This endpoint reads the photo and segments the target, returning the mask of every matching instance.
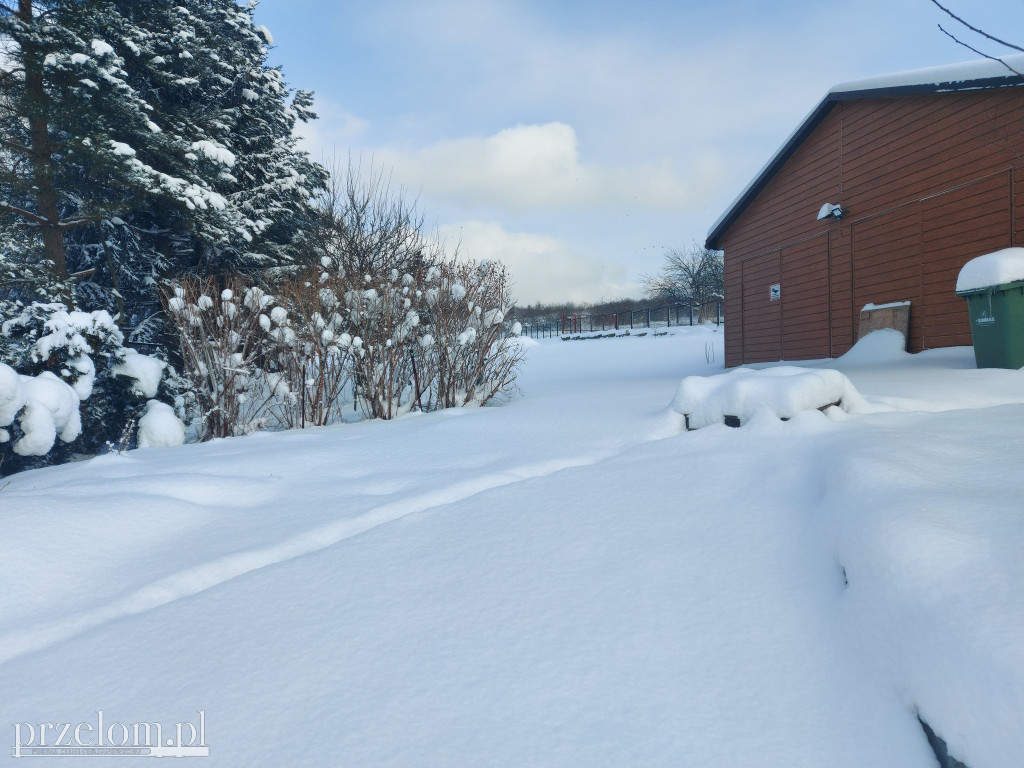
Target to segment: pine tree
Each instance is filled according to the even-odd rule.
[[[310,198],[325,184],[326,172],[298,149],[292,132],[297,121],[311,119],[311,94],[287,89],[281,71],[266,64],[270,33],[253,23],[253,6],[241,7],[232,0],[20,0],[0,0],[0,39],[7,54],[0,61],[0,278],[0,320],[26,314],[34,303],[61,302],[70,309],[108,312],[130,342],[167,360],[174,356],[159,305],[160,287],[176,276],[260,271],[291,264],[297,256],[296,236],[311,216]],[[116,437],[141,401],[107,388],[125,388],[116,375],[101,376],[84,418],[89,448]],[[25,360],[33,334],[10,334],[0,346],[0,359]],[[117,355],[96,349],[113,364]]]
[[[59,281],[70,278],[64,244],[67,232],[124,212],[143,199],[156,197],[186,207],[226,207],[225,201],[196,174],[184,177],[167,174],[150,161],[185,151],[173,136],[164,136],[149,116],[153,108],[128,81],[125,62],[108,40],[111,31],[120,32],[128,23],[107,0],[19,0],[16,8],[0,4],[0,38],[7,42],[6,60],[0,74],[0,134],[3,138],[0,172],[0,211],[11,216],[13,226],[31,226],[39,232],[49,270]]]
[[[295,237],[311,216],[310,198],[325,184],[326,171],[297,149],[293,131],[296,121],[312,119],[310,93],[288,90],[279,69],[266,66],[269,33],[253,23],[252,10],[229,0],[136,3],[132,0],[117,0],[117,17],[123,25],[113,43],[125,62],[129,83],[153,108],[150,117],[164,138],[163,153],[146,159],[167,174],[180,177],[196,174],[223,199],[224,206],[175,206],[154,195],[117,219],[85,231],[76,248],[75,268],[97,272],[77,286],[80,295],[88,291],[110,311],[124,314],[133,340],[153,341],[158,309],[155,287],[169,276],[187,274],[205,275],[220,272],[254,272],[290,264],[296,257]]]

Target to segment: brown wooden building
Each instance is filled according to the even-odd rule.
[[[972,257],[1024,242],[1024,87],[1024,79],[997,62],[980,61],[837,86],[821,102],[710,231],[706,246],[725,251],[726,366],[765,361],[835,357],[847,351],[857,338],[860,309],[868,303],[911,301],[909,350],[971,344],[966,302],[953,293],[959,268]],[[823,204],[841,205],[842,217],[817,219]],[[1024,73],[1024,55],[1006,59],[1015,70]]]

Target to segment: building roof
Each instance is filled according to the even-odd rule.
[[[908,71],[842,83],[833,87],[806,117],[707,232],[706,247],[717,250],[720,239],[725,232],[815,128],[819,125],[839,101],[928,93],[938,93],[997,88],[1024,85],[1024,77],[1013,71],[1024,73],[1024,54],[1017,54],[996,59],[985,59]]]

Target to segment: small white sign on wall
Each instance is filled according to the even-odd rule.
[[[770,285],[770,301],[780,300],[781,296],[781,283],[777,283]]]

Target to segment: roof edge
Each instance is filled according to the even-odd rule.
[[[1006,75],[945,82],[895,85],[849,89],[839,86],[829,91],[804,119],[776,152],[711,227],[706,237],[705,248],[719,250],[721,237],[770,181],[781,167],[793,154],[814,129],[819,125],[838,102],[876,98],[937,93],[944,93],[1024,86],[1024,76]],[[867,85],[872,81],[860,81]]]

